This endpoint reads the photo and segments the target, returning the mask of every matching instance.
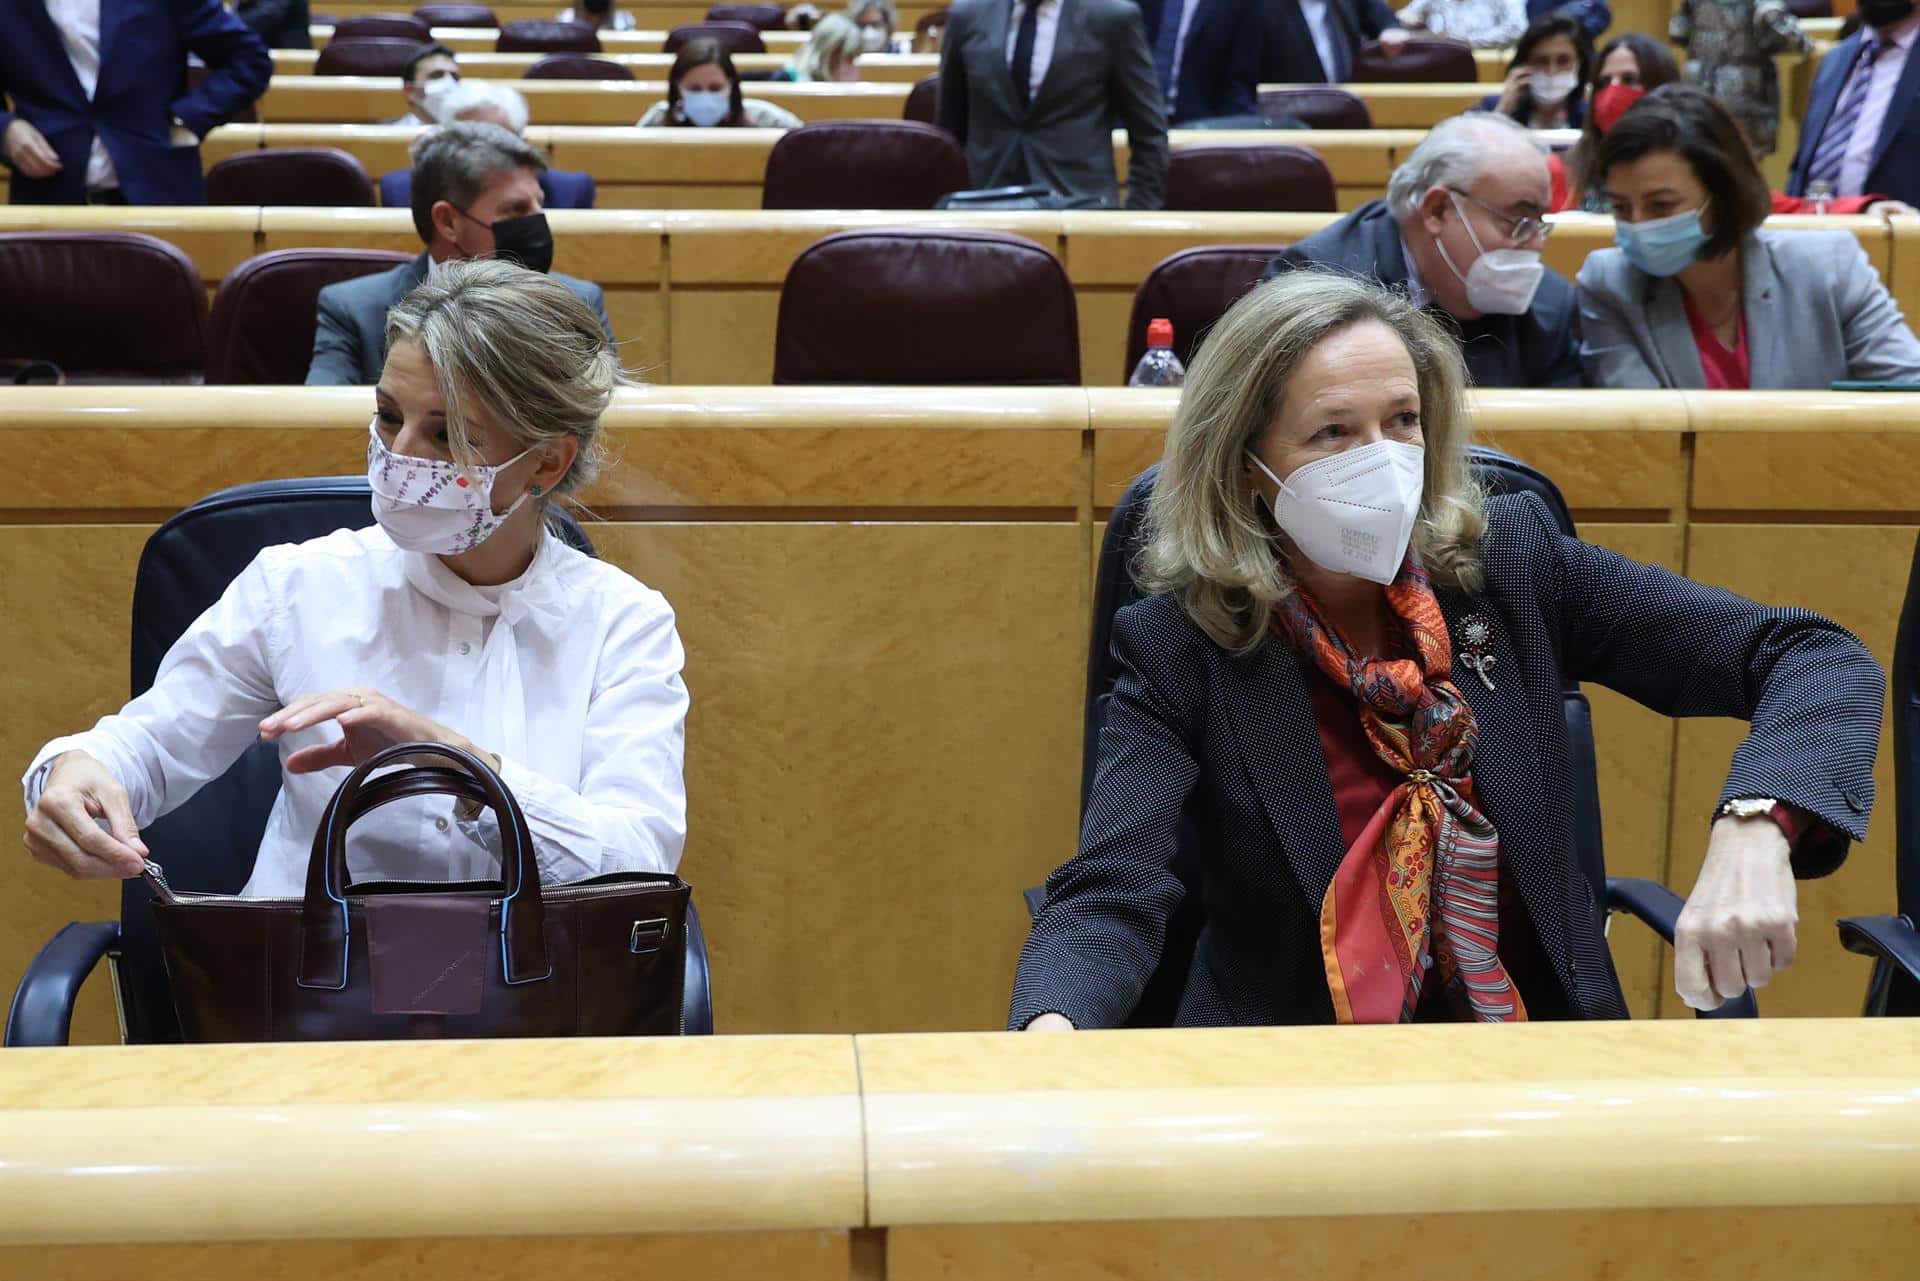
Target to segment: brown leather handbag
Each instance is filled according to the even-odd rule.
[[[173,892],[159,867],[149,864],[153,914],[185,1039],[200,1042],[672,1034],[681,1031],[688,885],[672,873],[618,872],[563,886],[543,887],[526,819],[499,775],[474,755],[443,744],[413,743],[385,749],[355,769],[334,794],[316,832],[303,899],[256,899]],[[393,800],[442,794],[493,810],[502,840],[502,882],[347,882],[345,851],[349,827]],[[424,756],[435,761],[373,777],[375,771]]]

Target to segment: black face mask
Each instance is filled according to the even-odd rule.
[[[1899,22],[1911,15],[1915,9],[1915,0],[1861,0],[1858,9],[1866,23],[1876,28],[1883,28]]]
[[[550,227],[544,212],[536,212],[527,215],[493,222],[490,227],[495,241],[495,256],[512,261],[530,270],[543,274],[550,272],[554,255],[554,243]]]

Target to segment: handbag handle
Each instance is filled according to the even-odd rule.
[[[347,832],[355,821],[381,806],[410,796],[447,795],[484,803],[497,817],[501,839],[502,891],[499,923],[503,971],[508,984],[538,981],[553,973],[546,947],[541,883],[532,838],[516,800],[491,766],[469,751],[439,743],[405,743],[382,749],[353,770],[328,803],[315,834],[303,903],[302,958],[298,982],[301,987],[340,990],[347,986],[350,921],[345,892],[347,881],[345,858]],[[382,767],[427,756],[441,763],[375,779],[369,777]]]

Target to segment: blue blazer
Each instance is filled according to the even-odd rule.
[[[1257,0],[1185,0],[1198,7],[1190,21],[1180,63],[1175,103],[1167,118],[1170,125],[1212,117],[1247,115],[1257,112],[1264,21]],[[1157,39],[1161,20],[1168,8],[1168,0],[1140,0],[1150,48]]]
[[[1920,204],[1920,50],[1910,52],[1885,116],[1870,161],[1864,193],[1882,194],[1912,204]],[[1858,59],[1862,34],[1855,33],[1827,54],[1821,61],[1811,94],[1799,146],[1791,167],[1786,190],[1789,195],[1804,196],[1808,170],[1821,135],[1834,112],[1848,72]]]
[[[13,113],[0,108],[0,132],[18,115],[36,127],[61,158],[63,169],[45,180],[12,174],[11,198],[14,203],[83,203],[88,155],[96,132],[106,145],[126,200],[135,205],[203,205],[205,196],[199,147],[172,145],[168,136],[175,116],[201,138],[265,92],[273,69],[270,55],[263,41],[216,0],[101,0],[101,69],[92,102],[84,94],[42,0],[0,0],[0,95],[12,100]],[[211,73],[192,92],[187,89],[187,56],[191,51],[207,64]]]
[[[1612,13],[1606,0],[1527,0],[1527,14],[1530,21],[1554,13],[1563,13],[1578,22],[1596,40],[1612,23]]]
[[[538,176],[546,209],[590,209],[594,207],[597,193],[595,180],[590,173],[571,171],[547,170]],[[410,207],[411,170],[399,170],[383,175],[379,180],[380,204],[389,207]]]

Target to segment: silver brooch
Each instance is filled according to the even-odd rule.
[[[1461,622],[1460,633],[1462,649],[1461,664],[1474,672],[1490,692],[1496,688],[1488,672],[1498,660],[1489,650],[1493,635],[1491,624],[1482,614],[1474,613],[1466,616]]]

